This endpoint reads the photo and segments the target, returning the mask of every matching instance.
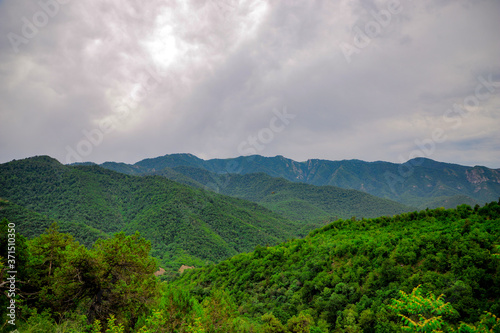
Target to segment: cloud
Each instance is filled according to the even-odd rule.
[[[81,2],[57,0],[25,1],[3,0],[0,6],[0,162],[46,153],[66,163],[68,151],[80,152],[81,159],[99,162],[110,160],[134,162],[143,158],[178,152],[189,152],[206,158],[238,156],[239,146],[269,127],[276,110],[286,109],[296,117],[264,144],[257,142],[263,155],[282,155],[299,160],[311,158],[382,160],[398,162],[419,147],[414,141],[429,139],[438,127],[447,133],[447,141],[437,143],[429,159],[500,167],[498,127],[500,129],[499,67],[500,46],[497,42],[499,3],[495,1],[336,1],[299,2],[294,0],[266,2],[249,0],[169,1],[106,0]],[[456,127],[460,114],[444,114],[456,104],[463,105],[467,96],[474,96],[480,78],[491,78],[490,95],[467,109],[468,116]],[[12,42],[13,34],[25,39],[19,45]],[[344,45],[350,45],[354,52],[346,56]],[[37,31],[25,37],[31,23]],[[106,132],[104,124],[113,124],[113,130]]]

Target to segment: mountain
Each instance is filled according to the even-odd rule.
[[[80,241],[87,244],[97,236],[108,235],[121,231],[131,234],[137,231],[152,243],[153,253],[165,266],[177,269],[182,264],[199,266],[206,262],[215,262],[241,252],[249,251],[259,244],[272,244],[294,237],[300,237],[313,227],[305,224],[298,224],[252,202],[186,186],[158,176],[138,177],[115,172],[96,165],[66,166],[47,156],[41,156],[0,164],[0,196],[3,200],[0,206],[0,218],[6,217],[17,224],[20,232],[33,236],[40,232],[54,220],[60,221],[62,229],[79,231],[74,236]]]
[[[356,217],[360,218],[365,217],[391,216],[400,213],[410,211],[414,209],[391,200],[384,199],[359,191],[330,186],[317,186],[304,183],[292,182],[282,178],[275,178],[263,173],[255,173],[242,175],[234,174],[217,174],[196,167],[180,166],[172,169],[168,167],[154,174],[161,174],[169,178],[172,174],[177,181],[182,181],[176,174],[182,174],[186,178],[220,193],[252,201],[293,220],[312,220],[323,221],[332,219]],[[167,175],[164,170],[171,170]]]
[[[377,196],[420,208],[434,207],[443,203],[447,209],[459,204],[473,204],[489,202],[500,198],[500,170],[477,166],[471,167],[439,162],[424,158],[416,158],[401,164],[385,162],[366,162],[358,160],[331,161],[316,159],[299,162],[280,156],[273,157],[253,156],[241,156],[236,158],[203,160],[191,154],[172,154],[140,161],[130,167],[137,173],[149,173],[182,166],[201,168],[217,174],[231,173],[236,174],[265,173],[272,177],[279,177],[295,182],[302,182],[313,185],[322,186],[327,185],[358,190]],[[109,162],[105,167],[117,170],[119,166]],[[129,173],[124,168],[122,172]]]

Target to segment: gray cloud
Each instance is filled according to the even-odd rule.
[[[400,162],[417,154],[438,160],[500,168],[498,129],[500,125],[499,45],[497,36],[500,8],[498,1],[400,1],[396,11],[389,16],[392,1],[282,1],[264,2],[255,0],[165,1],[110,0],[81,2],[56,0],[26,1],[2,0],[0,7],[0,162],[45,153],[66,163],[69,150],[78,153],[82,159],[100,162],[110,160],[134,162],[143,158],[178,152],[189,152],[205,158],[238,156],[242,146],[250,148],[249,137],[257,138],[258,153],[269,156],[282,155],[299,160],[311,158],[382,160]],[[463,105],[473,100],[480,78],[492,81],[490,86],[481,88],[482,98],[475,104]],[[296,117],[281,127],[274,112],[285,109]],[[430,141],[434,144],[432,151],[419,148],[419,143]],[[447,139],[433,141],[433,132],[440,130]],[[356,47],[356,51],[347,56],[341,45]],[[465,108],[462,113],[448,112],[455,104]],[[13,49],[12,34],[18,35],[18,53]],[[103,125],[114,124],[113,130],[104,134]],[[37,32],[30,31],[26,24],[34,24]],[[43,25],[43,13],[52,11]],[[354,39],[360,30],[366,36]]]

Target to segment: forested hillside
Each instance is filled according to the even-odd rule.
[[[500,196],[500,171],[481,166],[472,167],[434,161],[426,158],[416,158],[400,164],[379,161],[375,162],[368,162],[357,160],[334,161],[315,159],[299,162],[280,156],[273,157],[253,156],[241,156],[236,158],[203,160],[191,154],[173,154],[154,158],[146,159],[126,167],[118,163],[106,163],[104,167],[127,173],[144,173],[161,171],[166,168],[175,168],[181,166],[201,168],[217,174],[229,173],[246,174],[263,172],[273,177],[280,177],[295,182],[302,182],[319,186],[329,185],[349,189],[359,190],[380,197],[423,209],[437,207],[454,208],[458,204],[481,204],[495,200]]]
[[[182,167],[168,168],[163,170],[173,170],[168,175],[162,171],[158,172],[168,178],[172,175],[174,179],[183,182],[177,174],[181,174],[219,193],[253,201],[290,219],[303,221],[312,220],[321,221],[342,218],[350,218],[354,216],[359,218],[366,217],[390,216],[400,213],[415,210],[409,207],[393,201],[376,197],[360,191],[344,189],[332,186],[316,186],[303,183],[293,182],[280,178],[274,178],[264,173],[257,173],[241,175],[235,174],[217,174],[198,168]]]
[[[18,270],[18,327],[20,332],[137,332],[146,333],[169,332],[299,332],[304,333],[349,332],[500,332],[500,202],[493,202],[483,207],[463,205],[452,210],[436,209],[365,220],[338,220],[312,232],[303,239],[290,240],[273,247],[257,246],[253,252],[239,254],[218,264],[186,271],[172,281],[161,281],[153,275],[157,263],[149,256],[150,244],[138,234],[127,236],[120,232],[107,240],[99,240],[90,250],[80,245],[69,234],[60,233],[54,225],[43,234],[28,241],[21,235],[16,235],[16,251]],[[5,289],[7,235],[10,222],[4,219],[0,225],[0,287]],[[1,298],[0,306],[2,320],[6,323],[6,298]]]
[[[242,315],[270,322],[269,314],[284,325],[295,316],[311,317],[311,325],[328,326],[330,331],[347,332],[397,332],[400,325],[399,319],[389,306],[392,298],[398,298],[399,290],[409,293],[417,286],[436,295],[444,294],[444,301],[450,303],[456,313],[443,318],[448,324],[457,327],[461,322],[476,323],[486,311],[500,315],[500,205],[494,202],[482,208],[462,205],[455,210],[437,209],[358,221],[350,220],[339,220],[312,232],[305,239],[289,241],[274,247],[257,247],[255,252],[240,254],[217,265],[188,272],[172,284],[177,288],[187,288],[196,299],[202,300],[215,289],[224,289],[232,296]],[[430,313],[421,313],[427,316],[437,316]]]
[[[109,234],[81,222],[58,221],[15,204],[7,200],[0,199],[0,219],[6,218],[10,221],[15,221],[17,230],[24,236],[28,238],[32,238],[38,236],[43,233],[55,222],[59,225],[59,230],[72,235],[87,247],[91,247],[99,238],[108,238]]]
[[[280,241],[306,234],[313,227],[306,224],[297,224],[254,203],[186,186],[159,176],[137,177],[110,171],[94,165],[86,166],[65,166],[50,157],[42,156],[12,162],[0,165],[0,198],[8,200],[10,204],[3,202],[0,208],[0,216],[15,220],[19,225],[19,231],[30,237],[37,235],[47,226],[50,220],[60,220],[62,231],[72,232],[79,241],[88,245],[94,241],[97,235],[109,235],[121,231],[131,234],[138,231],[152,243],[153,255],[160,259],[164,267],[177,270],[182,264],[199,266],[208,262],[215,262],[238,253],[251,250],[257,244],[275,244]]]

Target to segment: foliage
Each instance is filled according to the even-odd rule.
[[[444,329],[445,323],[443,316],[457,314],[449,302],[445,303],[443,300],[444,296],[443,294],[436,298],[432,292],[427,293],[427,297],[423,296],[419,285],[413,289],[412,294],[407,294],[403,291],[400,291],[400,299],[393,299],[393,303],[390,307],[397,312],[406,326],[402,326],[404,330],[410,332],[436,332]]]
[[[300,239],[291,239],[305,230],[303,224],[290,221],[254,203],[184,186],[156,176],[137,177],[120,174],[94,166],[63,166],[46,156],[0,165],[0,215],[15,218],[16,231],[29,233],[28,239],[16,233],[16,263],[19,281],[17,292],[19,329],[24,332],[233,332],[398,332],[403,331],[500,332],[500,262],[498,258],[500,238],[500,203],[492,202],[481,207],[462,205],[454,209],[431,209],[369,219],[338,219]],[[0,225],[0,286],[5,294],[8,247],[9,220],[3,219]],[[162,283],[154,274],[158,265],[152,254],[173,268],[181,262],[203,267],[172,275]],[[5,321],[5,298],[1,298],[2,321]],[[76,235],[62,232],[72,228]],[[266,245],[286,240],[277,246]],[[263,194],[270,189],[262,186]]]
[[[500,332],[500,318],[487,311],[476,325],[468,324],[461,322],[459,327],[456,329],[450,326],[444,319],[445,316],[455,316],[457,313],[450,303],[445,303],[442,299],[444,295],[440,295],[437,299],[430,291],[426,297],[422,296],[422,292],[419,285],[409,295],[400,290],[400,299],[393,299],[390,308],[398,314],[405,325],[402,329],[409,332],[444,332],[473,333]]]
[[[291,219],[305,221],[323,221],[331,219],[346,218],[356,216],[369,218],[400,213],[410,211],[409,207],[393,201],[377,197],[360,191],[331,186],[317,186],[304,183],[293,182],[282,178],[274,178],[264,173],[258,173],[242,175],[232,174],[217,174],[195,168],[179,167],[174,169],[220,193],[252,201]]]
[[[10,221],[15,221],[16,229],[25,237],[29,239],[42,234],[55,222],[57,223],[61,232],[68,233],[70,234],[81,243],[90,248],[94,242],[100,238],[108,238],[109,235],[97,229],[80,222],[57,221],[46,216],[35,212],[7,200],[0,199],[0,218],[4,218]]]
[[[76,320],[68,320],[68,315],[77,316],[79,322],[86,321],[93,322],[97,319],[96,327],[108,320],[104,328],[114,332],[133,327],[139,318],[156,305],[159,297],[159,283],[154,274],[157,262],[149,255],[151,244],[137,233],[128,237],[121,232],[106,240],[100,240],[89,250],[75,241],[71,235],[60,233],[55,223],[42,235],[27,242],[29,255],[26,265],[30,278],[23,282],[20,294],[24,301],[23,317],[27,318],[26,326],[33,327],[58,324],[65,325]],[[43,309],[44,313],[38,314],[37,309]],[[83,315],[86,319],[82,320]]]
[[[320,321],[329,325],[330,332],[395,332],[401,329],[397,315],[390,310],[391,300],[402,291],[407,293],[419,285],[430,293],[424,297],[417,291],[408,307],[437,304],[443,313],[436,314],[428,309],[420,314],[403,314],[417,325],[426,320],[428,325],[440,316],[451,327],[457,329],[462,323],[478,323],[483,312],[500,313],[500,262],[495,256],[500,234],[500,206],[496,201],[487,205],[473,209],[464,205],[451,210],[439,209],[407,213],[392,217],[358,220],[339,220],[312,232],[305,239],[291,240],[274,247],[257,246],[253,253],[242,253],[218,264],[186,272],[170,284],[174,287],[188,289],[201,303],[213,289],[225,289],[234,297],[240,313],[251,318],[261,318],[267,330],[282,330],[277,320],[286,327],[287,321],[301,313],[311,315],[313,326],[319,326]],[[451,305],[455,315],[449,315]]]
[[[359,190],[382,198],[386,198],[421,209],[439,207],[453,208],[460,204],[486,203],[499,198],[500,186],[497,180],[500,175],[499,170],[479,166],[471,167],[438,162],[425,158],[416,158],[401,164],[385,162],[368,162],[357,160],[334,161],[314,159],[302,162],[297,162],[282,156],[266,157],[257,155],[249,156],[241,156],[236,158],[203,160],[191,154],[172,154],[154,158],[147,159],[125,168],[117,163],[102,165],[122,172],[138,174],[162,171],[166,168],[171,168],[175,171],[185,173],[180,167],[187,167],[201,169],[217,174],[235,173],[243,175],[261,173],[295,182],[304,182],[308,184],[320,186],[330,185],[342,188]],[[195,180],[206,185],[212,183],[221,188],[216,178],[208,182],[204,181],[204,176],[194,175]],[[194,174],[191,170],[189,176]],[[368,215],[356,215],[368,217]]]
[[[38,236],[57,219],[61,231],[71,233],[80,243],[90,247],[99,238],[107,238],[114,233],[122,231],[130,235],[138,231],[152,243],[153,254],[170,273],[177,271],[182,264],[198,267],[207,263],[220,261],[238,253],[251,250],[258,244],[274,244],[299,235],[299,225],[254,203],[182,185],[159,176],[130,176],[107,170],[95,165],[66,166],[47,156],[42,156],[0,164],[0,211],[0,218],[6,217],[15,222],[20,232],[28,238]]]
[[[401,331],[496,332],[500,331],[500,321],[496,316],[500,308],[499,272],[500,261],[496,258],[500,229],[500,204],[493,202],[482,207],[461,206],[453,210],[435,209],[367,220],[339,220],[311,233],[305,239],[291,240],[274,247],[257,246],[253,252],[240,254],[219,264],[186,271],[174,281],[160,284],[153,274],[156,267],[154,260],[148,256],[151,245],[137,234],[127,236],[122,232],[109,239],[99,240],[90,250],[79,244],[69,235],[60,233],[55,224],[42,235],[27,242],[27,269],[32,277],[21,287],[26,300],[23,305],[21,326],[36,333],[37,327],[45,326],[47,332],[254,332],[397,332]],[[41,314],[37,309],[46,309]]]

